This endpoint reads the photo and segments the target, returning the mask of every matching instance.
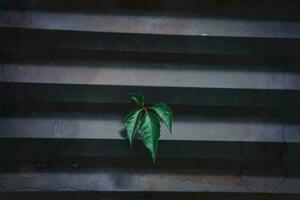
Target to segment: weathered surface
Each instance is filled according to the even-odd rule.
[[[29,29],[37,29],[75,31],[105,32],[124,33],[155,34],[199,36],[244,37],[267,38],[300,38],[300,22],[273,21],[232,19],[226,19],[202,18],[173,16],[165,12],[163,14],[143,13],[137,16],[136,12],[127,13],[88,13],[90,14],[80,13],[38,12],[34,11],[21,12],[10,10],[0,10],[0,27],[24,28]]]
[[[0,2],[0,163],[0,192],[31,191],[23,197],[31,199],[30,195],[46,192],[77,191],[102,192],[95,196],[105,199],[124,199],[122,195],[116,197],[114,192],[123,192],[126,198],[144,199],[146,192],[160,199],[223,199],[299,199],[300,151],[300,97],[299,48],[300,44],[299,1],[274,0],[241,2],[237,1],[157,0],[134,1],[54,0],[4,1]],[[127,92],[140,92],[144,94],[148,103],[164,102],[170,105],[174,113],[174,132],[172,136],[163,131],[156,165],[152,164],[147,151],[139,140],[135,141],[134,148],[130,149],[124,133],[123,118],[131,108]],[[18,194],[6,194],[0,198],[18,199]]]
[[[265,66],[234,66],[234,68],[230,68],[223,65],[207,65],[199,63],[152,63],[130,62],[122,61],[118,62],[113,60],[107,61],[86,62],[82,61],[73,61],[30,64],[26,63],[22,64],[9,64],[5,65],[5,69],[4,82],[10,82],[61,84],[74,84],[97,85],[140,86],[162,87],[213,88],[248,89],[279,89],[300,90],[300,85],[299,81],[300,77],[299,73],[286,72],[273,70]]]
[[[79,50],[129,52],[134,53],[138,52],[145,53],[158,53],[163,54],[167,53],[188,54],[223,55],[229,56],[233,55],[240,56],[252,56],[256,55],[267,56],[278,56],[272,58],[275,59],[287,53],[291,47],[298,48],[300,41],[299,39],[281,39],[259,38],[233,37],[207,37],[189,36],[167,35],[134,34],[120,33],[105,33],[89,32],[67,31],[41,30],[35,29],[0,28],[0,32],[3,37],[0,38],[0,42],[7,43],[12,46],[17,45],[17,47],[24,50],[24,48],[43,50],[46,46],[50,49]]]
[[[246,193],[250,192],[263,193],[299,193],[299,180],[296,178],[287,178],[281,183],[283,176],[258,176],[254,177],[246,174],[239,174],[239,171],[225,171],[224,174],[216,174],[216,171],[202,169],[200,170],[168,170],[130,169],[122,169],[114,168],[113,170],[107,169],[95,169],[91,170],[87,169],[83,171],[74,168],[69,171],[50,171],[47,173],[29,172],[23,171],[20,173],[11,173],[1,174],[1,181],[6,184],[1,184],[1,191],[91,191],[165,191],[169,192],[173,191],[182,192],[237,192]]]
[[[262,107],[266,108],[288,106],[289,102],[296,103],[300,101],[300,91],[296,90],[285,91],[281,90],[242,89],[210,88],[188,88],[136,86],[124,86],[92,85],[78,85],[48,84],[2,83],[0,86],[2,90],[1,96],[5,96],[6,101],[10,103],[16,103],[15,107],[23,102],[47,103],[51,104],[56,103],[66,104],[67,103],[73,104],[80,103],[91,104],[115,104],[124,105],[125,102],[127,104],[131,101],[128,98],[128,93],[133,91],[142,93],[147,97],[146,101],[150,104],[154,103],[158,101],[168,102],[174,110],[176,105],[186,106],[186,108],[193,108],[188,106],[227,106],[250,107]]]
[[[289,142],[300,142],[299,137],[297,135],[297,129],[291,127],[287,124],[269,121],[262,119],[256,119],[246,118],[244,119],[236,118],[210,117],[210,118],[198,116],[177,116],[174,122],[174,135],[167,134],[167,130],[163,129],[161,140],[168,140],[197,141],[228,141],[251,142],[284,142],[283,133]],[[83,116],[73,113],[73,115],[78,117],[51,116],[19,117],[13,118],[9,117],[0,119],[0,137],[5,138],[65,138],[88,139],[122,139],[121,134],[125,126],[122,121],[123,115],[117,115],[105,114],[89,116]],[[30,127],[25,125],[30,123]]]

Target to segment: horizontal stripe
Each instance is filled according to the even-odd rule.
[[[123,33],[154,34],[174,35],[197,36],[210,36],[233,37],[275,38],[300,38],[300,23],[296,22],[272,21],[232,19],[189,18],[179,17],[164,15],[158,15],[152,16],[146,13],[142,15],[132,14],[128,12],[124,14],[90,13],[86,14],[82,13],[43,12],[31,11],[24,12],[11,10],[0,10],[0,27],[7,27],[33,29],[55,30],[74,31],[104,32]]]

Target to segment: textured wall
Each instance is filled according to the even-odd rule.
[[[59,199],[77,198],[104,199],[163,199],[167,198],[224,199],[299,199],[300,183],[299,175],[300,131],[300,76],[299,63],[300,29],[299,2],[290,0],[240,2],[236,1],[164,0],[160,1],[56,0],[0,1],[0,101],[1,105],[0,132],[0,190],[4,199]],[[158,153],[158,162],[154,165],[140,141],[136,142],[134,148],[130,149],[125,137],[122,121],[124,116],[134,106],[129,103],[128,92],[140,92],[144,94],[148,103],[163,101],[171,106],[174,111],[174,135],[170,136],[163,130]],[[75,194],[84,191],[89,193]]]

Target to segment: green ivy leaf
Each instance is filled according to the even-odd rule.
[[[124,120],[125,126],[126,130],[127,128],[127,133],[131,148],[133,143],[133,142],[136,131],[141,120],[141,110],[143,109],[135,109],[126,116]]]
[[[172,121],[173,117],[172,116],[172,112],[170,108],[170,107],[163,103],[156,103],[158,104],[154,104],[151,108],[152,109],[156,112],[159,117],[166,125],[170,132],[171,134],[172,132]]]
[[[128,93],[133,101],[137,103],[138,105],[142,107],[143,105],[144,107],[144,100],[145,100],[143,95],[138,93]]]
[[[159,120],[156,115],[152,114],[154,113],[148,112],[146,111],[144,116],[139,126],[139,132],[146,148],[151,152],[151,157],[152,155],[153,162],[155,162],[158,145],[158,141],[160,136],[160,125]]]
[[[125,121],[125,126],[127,130],[128,138],[131,146],[132,146],[135,135],[137,131],[140,135],[145,147],[150,151],[154,163],[156,161],[156,157],[158,148],[158,144],[160,136],[160,121],[164,122],[171,134],[172,132],[172,122],[173,118],[171,109],[166,104],[162,103],[155,104],[151,107],[144,107],[144,100],[145,100],[143,95],[138,93],[129,93],[132,100],[137,103],[141,107],[138,109],[136,109],[128,114],[125,118],[124,123]]]

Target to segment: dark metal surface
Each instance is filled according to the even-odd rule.
[[[18,63],[6,64],[4,67],[4,82],[29,83],[66,84],[108,85],[131,86],[173,87],[210,88],[251,89],[279,89],[300,90],[300,85],[299,81],[300,73],[295,73],[285,72],[266,69],[262,66],[257,66],[256,71],[253,66],[234,66],[234,69],[228,67],[215,65],[205,65],[198,63],[183,63],[179,64],[169,63],[144,63],[107,61],[86,62],[82,61],[66,61],[64,62],[30,64],[32,63]]]
[[[84,199],[95,200],[138,200],[142,199],[149,200],[157,200],[172,199],[176,200],[183,199],[188,199],[223,200],[298,200],[300,195],[294,194],[264,194],[256,193],[258,194],[244,193],[189,193],[167,192],[142,192],[138,193],[126,192],[107,192],[103,193],[95,192],[36,192],[19,192],[17,193],[0,193],[1,197],[6,200],[24,200],[22,199],[39,200],[41,199],[46,200],[54,200],[52,199],[61,200],[80,200]]]
[[[284,142],[283,134],[290,142],[299,142],[299,138],[297,135],[299,124],[289,124],[285,122],[276,120],[272,120],[261,118],[240,117],[228,116],[225,120],[224,116],[204,116],[198,115],[190,116],[186,115],[176,116],[174,123],[174,135],[169,135],[163,126],[162,140],[209,141],[232,141],[267,142]],[[87,114],[72,112],[71,113],[53,114],[44,115],[35,114],[27,116],[6,117],[0,119],[0,137],[9,138],[67,138],[122,139],[121,134],[124,128],[122,120],[125,115],[107,113]]]
[[[149,194],[155,199],[183,198],[230,199],[298,199],[300,188],[299,176],[300,163],[298,157],[300,150],[300,90],[299,55],[300,37],[298,1],[269,0],[263,1],[239,2],[235,0],[223,2],[219,1],[177,0],[148,1],[66,0],[0,1],[0,192],[30,191],[23,198],[38,198],[34,192],[81,191],[98,192],[101,199],[147,199]],[[174,135],[168,135],[164,127],[159,147],[157,164],[153,164],[141,141],[137,140],[133,149],[129,148],[122,119],[134,105],[129,104],[127,92],[140,92],[145,94],[148,103],[164,102],[170,105],[174,112]],[[2,193],[0,199],[19,199],[18,193]],[[71,198],[62,192],[60,198]]]
[[[97,12],[88,14],[82,13],[41,12],[35,11],[27,11],[0,10],[0,27],[24,28],[29,29],[37,29],[75,31],[105,32],[124,33],[155,34],[175,35],[196,36],[211,36],[234,37],[277,38],[300,38],[300,23],[294,22],[262,20],[256,21],[252,20],[234,19],[226,19],[185,17],[183,13],[179,16],[165,12],[161,14],[145,12],[138,14],[137,12],[115,13],[106,12],[102,13]]]
[[[129,149],[127,140],[117,140],[109,139],[105,140],[85,139],[40,139],[36,138],[32,139],[15,139],[5,139],[1,138],[0,147],[2,153],[1,162],[14,163],[14,168],[20,167],[15,163],[23,164],[33,161],[49,163],[54,166],[73,161],[94,166],[101,164],[105,164],[109,166],[118,163],[118,166],[138,166],[142,168],[143,166],[158,167],[162,166],[166,167],[187,167],[208,166],[216,168],[247,165],[252,167],[257,166],[263,166],[275,168],[282,168],[277,164],[281,161],[279,154],[285,149],[284,144],[272,142],[264,143],[245,142],[200,141],[160,141],[158,155],[158,161],[157,165],[152,165],[152,161],[148,159],[148,154],[147,150],[143,148],[142,142],[139,140],[135,141],[134,148]],[[290,143],[288,147],[293,153],[299,152],[299,148],[297,148],[297,143]],[[295,154],[286,154],[291,158]],[[4,164],[1,169],[6,168]],[[232,162],[223,162],[227,160]]]
[[[82,50],[105,51],[141,52],[154,53],[172,53],[222,55],[256,55],[277,56],[281,56],[287,52],[286,46],[289,39],[247,38],[239,37],[208,37],[186,36],[156,35],[142,34],[100,33],[88,32],[66,31],[37,30],[1,28],[0,31],[1,35],[0,42],[12,46],[16,46],[19,48],[27,47],[32,48],[48,48],[69,49]],[[299,46],[300,40],[296,39],[290,39],[291,41],[289,47]]]
[[[176,88],[164,87],[118,86],[83,85],[41,84],[9,83],[1,83],[0,86],[1,90],[2,102],[14,103],[19,105],[25,102],[29,104],[32,102],[39,103],[74,103],[84,103],[88,104],[103,103],[109,103],[120,104],[129,103],[128,93],[133,91],[143,93],[146,97],[146,101],[150,104],[160,101],[165,102],[171,105],[184,105],[195,106],[199,105],[214,106],[258,107],[283,107],[292,102],[297,105],[300,100],[300,92],[293,90],[288,91],[280,90],[268,90],[246,89],[232,89],[210,88]]]
[[[296,177],[290,177],[284,178],[284,174],[272,176],[272,171],[264,172],[259,175],[252,175],[251,169],[245,170],[241,172],[239,169],[233,170],[193,169],[173,169],[163,170],[143,168],[144,169],[128,168],[93,168],[81,169],[73,166],[73,168],[56,170],[48,170],[46,172],[29,169],[25,169],[20,172],[13,172],[1,174],[1,191],[93,191],[124,191],[141,192],[145,191],[186,192],[221,192],[260,193],[299,193],[299,179]]]

